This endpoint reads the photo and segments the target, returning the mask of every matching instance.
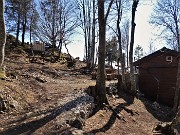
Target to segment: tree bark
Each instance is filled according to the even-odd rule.
[[[84,32],[85,46],[85,59],[87,63],[88,61],[88,48],[87,39],[88,41],[87,36],[87,28],[86,21],[87,23],[86,15],[85,2],[85,0],[83,0],[83,4],[82,2],[83,6],[82,4],[83,12],[83,20],[84,30],[83,28]]]
[[[2,0],[0,0],[0,71],[2,71],[3,67],[5,54],[5,50],[6,36],[5,24],[4,17],[4,1]]]
[[[52,52],[53,57],[54,55],[55,50],[56,46],[56,42],[55,31],[55,25],[56,19],[55,21],[56,17],[55,19],[56,15],[56,5],[54,1],[53,3],[52,16],[52,47],[53,45]]]
[[[133,0],[132,11],[132,15],[131,30],[131,37],[130,46],[129,57],[130,73],[131,91],[130,89],[130,93],[134,95],[135,95],[136,91],[136,87],[134,74],[133,61],[133,50],[134,42],[135,26],[136,26],[135,21],[135,14],[136,10],[139,0]]]
[[[25,12],[24,17],[23,23],[22,27],[23,25],[22,34],[22,46],[24,46],[25,35],[26,29],[27,20],[27,16]]]
[[[106,95],[105,80],[105,33],[106,29],[105,26],[104,9],[104,1],[100,0],[98,0],[98,12],[99,28],[99,45],[98,49],[99,51],[98,62],[97,77],[96,84],[96,88],[98,92],[99,99],[99,103],[102,105],[103,103],[107,103],[108,102],[107,99]]]
[[[119,59],[121,64],[122,74],[122,78],[121,81],[123,81],[118,83],[122,84],[123,90],[125,87],[125,66],[123,56],[122,50],[121,37],[121,33],[120,24],[122,16],[121,1],[122,0],[119,0],[119,4],[117,0],[116,2],[117,9],[118,13],[117,26],[118,35],[119,49]]]
[[[99,29],[99,45],[98,49],[99,53],[98,58],[98,66],[97,73],[96,88],[98,95],[99,101],[99,105],[102,106],[104,102],[105,103],[108,104],[108,101],[106,96],[106,92],[105,79],[106,79],[105,72],[105,55],[106,49],[105,45],[106,35],[106,22],[108,15],[110,11],[111,5],[112,7],[113,0],[111,0],[110,4],[109,5],[106,15],[104,15],[104,1],[102,0],[98,0],[98,13]]]
[[[87,67],[90,68],[91,66],[91,52],[92,48],[91,47],[92,44],[91,39],[91,29],[92,25],[90,25],[91,23],[91,1],[88,1],[88,8],[87,6],[88,10],[88,13],[87,11],[88,17],[87,15],[88,19],[88,20],[87,24],[88,23],[87,29],[88,43],[88,56]]]
[[[175,92],[174,101],[173,111],[176,112],[178,105],[179,100],[180,86],[180,58],[179,56],[178,70],[177,75],[176,88]],[[179,29],[178,20],[176,15],[175,13],[174,18],[176,28],[177,40],[178,51],[180,54],[180,36]]]
[[[176,88],[175,92],[174,101],[173,111],[176,112],[178,106],[179,98],[180,84],[180,59],[179,57],[178,70],[177,75]]]
[[[16,47],[18,44],[19,39],[20,27],[20,13],[18,13],[17,28],[16,31]]]
[[[95,6],[95,0],[93,0],[93,17],[92,30],[92,41],[91,45],[92,43],[91,48],[91,69],[95,68],[94,67],[94,61],[95,47],[95,30],[96,20],[95,15],[96,11]]]

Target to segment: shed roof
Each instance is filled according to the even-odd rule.
[[[178,54],[180,53],[174,50],[169,49],[165,47],[164,47],[159,50],[157,50],[157,51],[142,58],[138,60],[133,63],[135,67],[136,66],[141,65],[141,64],[146,62],[150,60],[155,57],[162,55],[166,55],[164,54],[168,55],[175,56],[179,57],[180,55]]]

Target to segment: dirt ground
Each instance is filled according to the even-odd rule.
[[[84,91],[89,86],[95,86],[95,80],[91,80],[91,75],[82,74],[80,69],[86,65],[82,62],[78,61],[74,68],[67,68],[66,63],[62,62],[52,63],[48,62],[40,63],[43,62],[30,63],[26,53],[20,54],[13,53],[8,55],[5,61],[7,76],[8,78],[4,80],[0,80],[0,96],[6,103],[6,109],[0,112],[0,135],[49,135],[72,134],[82,134],[113,135],[153,135],[153,129],[157,124],[159,122],[168,122],[172,120],[171,113],[171,109],[162,105],[155,105],[154,102],[148,100],[143,97],[137,98],[133,98],[123,92],[121,92],[120,96],[114,95],[112,96],[108,95],[108,99],[115,112],[112,111],[108,106],[103,109],[98,111],[84,121],[81,131],[71,132],[67,132],[75,129],[67,124],[62,124],[62,119],[60,116],[62,112],[58,111],[62,106],[60,106],[61,102],[69,97],[68,102],[72,100],[70,94],[73,95],[79,91]],[[115,81],[109,81],[106,83],[111,83]],[[62,113],[66,113],[66,109],[65,111]]]

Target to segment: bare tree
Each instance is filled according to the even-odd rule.
[[[121,84],[122,84],[122,88],[125,89],[126,85],[125,87],[125,60],[123,54],[122,40],[122,36],[121,32],[122,34],[121,30],[120,25],[122,17],[122,2],[123,1],[119,0],[120,1],[116,0],[117,15],[118,16],[117,19],[117,27],[118,35],[119,49],[119,58],[121,65],[122,77],[121,82],[118,83]],[[119,67],[118,68],[119,70]]]
[[[134,40],[135,26],[136,26],[135,21],[135,14],[137,6],[139,2],[139,0],[133,0],[132,9],[132,13],[131,28],[131,39],[130,44],[129,57],[130,73],[131,90],[130,93],[134,95],[136,92],[135,78],[134,75],[133,58],[133,52]]]
[[[122,33],[121,31],[122,35],[121,38],[122,36],[121,42],[122,40],[122,46],[124,49],[126,53],[125,52],[126,56],[126,66],[129,67],[129,33],[130,27],[129,20],[127,20],[123,23],[122,28]]]
[[[102,105],[104,103],[108,103],[106,95],[105,78],[105,55],[106,47],[105,49],[106,26],[107,17],[108,17],[110,10],[114,0],[111,0],[108,6],[108,8],[106,14],[104,14],[104,1],[100,0],[98,0],[98,13],[99,29],[99,46],[98,51],[99,49],[98,62],[97,77],[96,84],[96,88],[98,92],[99,104]]]
[[[156,51],[156,48],[153,44],[152,38],[150,42],[149,41],[149,45],[148,48],[149,50],[148,54],[150,54]]]
[[[32,42],[33,37],[34,39],[34,30],[38,28],[37,21],[38,23],[38,19],[39,17],[38,12],[36,8],[36,3],[35,5],[34,1],[31,2],[31,8],[30,6],[31,10],[31,11],[32,12],[28,13],[29,19],[28,19],[29,33],[30,45]]]
[[[87,63],[87,67],[89,68],[93,68],[94,67],[94,63],[95,57],[94,59],[95,52],[95,48],[96,28],[96,10],[97,6],[96,5],[96,0],[91,0],[93,1],[87,0],[77,0],[78,10],[79,8],[79,14],[77,15],[79,19],[80,24],[80,28],[82,28],[84,36],[85,48],[85,55],[84,57]]]
[[[58,1],[50,0],[46,0],[40,3],[39,17],[38,26],[39,26],[34,32],[37,38],[42,41],[51,44],[53,47],[53,52],[57,45],[57,42],[59,42],[58,48],[59,47],[61,48],[63,43],[66,44],[67,44],[68,38],[72,35],[74,28],[75,30],[77,20],[76,19],[74,13],[74,3],[73,5],[72,1],[64,0],[56,0]]]
[[[162,29],[161,37],[162,35],[169,45],[169,43],[173,44],[172,43],[176,45],[176,50],[180,50],[180,45],[179,47],[180,41],[180,18],[179,20],[180,12],[180,1],[178,0],[165,0],[167,1],[162,0],[158,0],[157,3],[157,5],[155,6],[153,14],[152,14],[150,23],[151,23],[156,26],[157,26]]]
[[[4,18],[4,0],[0,0],[0,73],[3,73],[4,67],[3,66],[5,53],[4,55],[5,52],[4,49],[5,49],[6,37],[5,25]]]
[[[97,1],[93,0],[93,11],[92,26],[92,36],[91,40],[92,38],[91,49],[91,56],[90,63],[91,63],[90,67],[93,68],[95,67],[95,48],[96,40],[95,42],[96,34],[96,28],[95,30],[96,26],[96,2]]]

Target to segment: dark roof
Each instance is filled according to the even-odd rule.
[[[145,62],[146,62],[155,57],[166,54],[169,55],[174,56],[178,56],[179,58],[179,52],[178,52],[174,50],[169,49],[165,47],[163,47],[163,48],[157,51],[142,58],[138,60],[133,63],[134,66],[137,66]]]

